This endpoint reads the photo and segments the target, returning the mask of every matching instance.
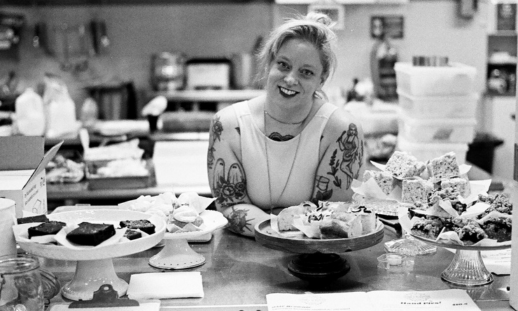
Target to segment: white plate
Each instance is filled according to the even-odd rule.
[[[199,215],[204,221],[200,231],[196,231],[176,233],[172,233],[166,232],[163,239],[189,239],[204,235],[212,232],[217,229],[221,228],[227,225],[228,221],[223,215],[222,213],[216,211],[206,210]]]
[[[149,219],[155,226],[155,233],[135,240],[121,242],[111,245],[73,249],[58,245],[37,243],[30,241],[27,237],[26,226],[13,226],[16,241],[22,249],[32,254],[47,258],[62,260],[70,260],[81,261],[107,259],[124,256],[140,252],[148,249],[159,243],[163,239],[165,232],[165,222],[162,218],[141,212],[133,211],[102,209],[96,209],[94,210],[86,210],[70,211],[47,215],[50,220],[61,221],[68,223],[78,223],[82,221],[93,222],[118,222],[122,220],[132,220]]]

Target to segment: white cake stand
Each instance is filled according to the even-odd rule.
[[[27,228],[35,224],[18,225],[13,227],[16,239],[21,248],[28,252],[38,256],[58,260],[77,261],[75,274],[72,280],[64,285],[61,289],[61,294],[66,298],[73,300],[91,300],[95,291],[105,284],[110,284],[117,292],[119,296],[125,295],[129,284],[117,276],[111,259],[144,251],[156,245],[163,239],[166,228],[164,219],[141,212],[109,209],[94,209],[62,212],[48,215],[49,219],[71,223],[76,223],[81,221],[94,222],[118,222],[122,220],[132,220],[149,219],[155,226],[155,233],[135,240],[115,243],[111,245],[92,247],[83,247],[74,249],[58,245],[36,243],[27,239]]]
[[[205,264],[206,258],[195,252],[189,245],[187,240],[211,233],[215,230],[224,227],[229,221],[219,212],[206,210],[200,214],[204,221],[200,231],[176,233],[165,233],[164,238],[164,248],[157,254],[149,259],[149,264],[154,267],[161,269],[173,269],[177,270],[191,268]]]

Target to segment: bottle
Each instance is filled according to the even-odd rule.
[[[84,100],[81,110],[80,119],[82,121],[82,125],[85,127],[90,127],[94,125],[98,118],[98,106],[94,99],[93,99],[89,97]]]
[[[23,135],[30,136],[43,136],[45,133],[45,112],[42,97],[35,92],[32,88],[27,88],[21,95],[16,98],[15,103],[15,118],[16,116],[15,124],[16,132]]]

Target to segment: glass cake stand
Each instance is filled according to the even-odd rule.
[[[461,286],[480,286],[492,283],[494,278],[485,266],[481,256],[481,251],[486,251],[507,249],[511,247],[511,243],[499,244],[492,246],[469,246],[454,244],[448,244],[439,242],[412,234],[412,236],[416,239],[431,245],[448,248],[456,250],[453,260],[447,268],[442,272],[441,277],[444,281]]]
[[[103,222],[114,223],[123,220],[134,220],[149,219],[155,226],[155,233],[133,240],[103,246],[70,248],[61,245],[43,244],[31,241],[27,237],[27,228],[35,225],[34,223],[15,226],[13,228],[16,240],[20,247],[25,251],[34,255],[56,260],[77,261],[75,275],[71,281],[62,286],[61,291],[62,296],[71,300],[92,300],[94,292],[98,290],[102,285],[109,284],[116,290],[119,296],[125,295],[129,284],[116,275],[112,259],[118,257],[134,254],[148,249],[156,245],[163,239],[166,228],[164,219],[141,212],[111,209],[94,209],[90,210],[67,211],[48,215],[49,220],[62,221],[68,224],[84,221],[89,222]]]
[[[166,232],[164,236],[164,247],[159,253],[150,258],[149,263],[153,267],[161,269],[185,269],[203,265],[206,261],[205,257],[195,252],[188,243],[188,239],[192,239],[207,234],[212,233],[213,231],[223,227],[229,222],[220,212],[208,210],[206,210],[199,215],[204,221],[200,231],[173,233]]]

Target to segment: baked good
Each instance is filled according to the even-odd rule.
[[[437,217],[423,218],[418,217],[415,221],[411,229],[411,232],[416,235],[419,236],[431,239],[436,239],[444,227],[444,223],[441,219]]]
[[[392,191],[394,187],[394,180],[393,176],[391,172],[385,171],[366,170],[363,176],[363,180],[364,182],[371,178],[375,178],[374,179],[377,184],[386,195],[389,195]]]
[[[361,235],[365,235],[375,231],[377,218],[375,213],[371,210],[366,207],[366,206],[361,205],[356,207],[351,207],[351,213],[352,213],[361,219],[362,231]]]
[[[497,240],[497,242],[511,241],[512,229],[512,218],[508,217],[488,217],[481,223],[481,227],[487,235],[487,238]]]
[[[340,212],[332,214],[330,218],[326,219],[320,226],[321,235],[323,239],[346,238],[352,238],[357,237],[362,235],[362,227],[361,218],[356,215],[349,213]]]
[[[473,222],[470,223],[462,227],[455,230],[458,234],[460,240],[466,245],[472,245],[488,237],[488,236],[484,231],[477,223]]]
[[[459,167],[457,162],[455,152],[449,152],[441,156],[430,160],[429,160],[427,164],[428,171],[430,176],[436,180],[448,179],[449,178],[458,177],[460,174]]]
[[[17,224],[21,224],[37,222],[48,222],[49,220],[47,216],[43,214],[41,215],[37,215],[33,216],[23,217],[17,219]]]
[[[411,178],[405,178],[402,182],[402,202],[407,203],[414,203],[419,202],[427,204],[434,189],[433,182],[432,184],[429,180],[425,180],[419,177],[415,177]]]
[[[401,151],[395,151],[389,159],[386,165],[385,170],[393,174],[397,178],[402,179],[407,177],[411,177],[420,175],[426,168],[425,164],[417,160],[417,158],[409,153]]]
[[[81,222],[78,227],[68,233],[66,237],[70,242],[81,245],[96,246],[115,235],[115,227],[111,224],[99,224],[97,223]]]
[[[66,226],[66,223],[58,221],[47,221],[49,222],[44,222],[36,226],[30,227],[28,229],[28,236],[29,240],[30,238],[38,236],[51,235],[57,234],[62,228]]]
[[[470,186],[468,180],[464,178],[458,177],[452,177],[454,178],[444,179],[440,181],[440,188],[443,189],[451,188],[454,191],[458,192],[461,196],[465,198],[469,196],[470,194]]]
[[[198,228],[204,223],[203,219],[195,209],[189,205],[182,205],[174,210],[172,214],[169,215],[167,228],[169,232],[173,233],[181,230],[181,232],[198,231],[202,229]]]
[[[309,214],[317,210],[318,208],[314,203],[310,202],[303,202],[300,204],[295,206],[291,206],[282,210],[277,216],[277,220],[278,226],[279,231],[299,231],[293,224],[294,219],[298,217]]]
[[[125,233],[124,232],[124,237],[130,240],[134,240],[142,237],[142,233],[140,231],[132,229],[127,229]]]
[[[143,219],[141,220],[128,220],[120,221],[120,225],[122,228],[126,227],[129,229],[139,229],[144,232],[148,234],[152,234],[155,233],[155,225],[148,220]]]

